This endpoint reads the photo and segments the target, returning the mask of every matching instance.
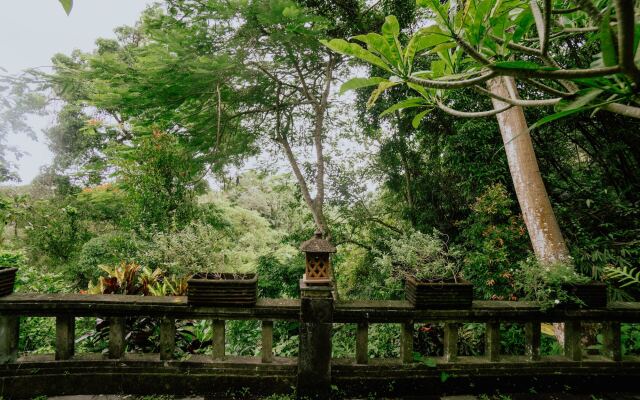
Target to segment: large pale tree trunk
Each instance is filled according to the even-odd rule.
[[[509,167],[516,193],[523,216],[537,260],[547,265],[567,259],[569,254],[566,244],[560,230],[541,176],[524,113],[522,107],[513,107],[496,115],[504,144]],[[488,81],[488,87],[491,92],[500,96],[514,99],[519,98],[515,81],[512,77],[499,77]],[[564,345],[564,323],[554,323],[553,328],[555,336],[560,344]],[[495,109],[505,108],[507,104],[496,99],[491,99]]]
[[[540,173],[524,113],[521,107],[513,107],[496,115],[498,121],[515,190],[536,258],[543,264],[550,264],[568,259],[569,255],[567,247],[559,227]],[[518,98],[517,90],[514,79],[510,77],[498,77],[488,81],[488,88],[493,93],[506,98]],[[495,109],[503,108],[508,105],[499,100],[491,99]]]

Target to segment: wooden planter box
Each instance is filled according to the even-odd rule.
[[[581,300],[584,304],[578,304],[572,303],[564,305],[568,308],[577,308],[581,307],[588,308],[607,308],[607,285],[602,282],[595,282],[585,283],[587,284],[564,285],[563,287],[569,294],[574,296]]]
[[[473,299],[473,285],[467,281],[453,282],[425,282],[416,280],[413,276],[407,278],[405,286],[405,294],[406,298],[415,308],[426,309],[465,309],[471,307]]]
[[[243,307],[250,307],[255,306],[257,299],[257,274],[210,274],[200,273],[194,275],[188,282],[187,295],[189,304],[202,306]]]
[[[13,290],[16,277],[17,268],[11,267],[0,267],[0,296],[5,296],[13,293]]]

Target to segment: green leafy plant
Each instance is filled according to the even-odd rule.
[[[169,233],[160,232],[154,235],[152,239],[153,244],[142,257],[146,264],[157,266],[173,274],[186,275],[192,275],[198,273],[218,274],[239,272],[241,266],[236,258],[231,256],[230,249],[234,247],[228,232],[199,222],[193,222],[180,231]]]
[[[580,112],[602,109],[634,118],[640,118],[640,110],[637,106],[637,93],[632,89],[640,77],[633,59],[637,46],[633,36],[637,26],[632,18],[616,25],[619,45],[615,46],[611,22],[613,18],[624,20],[623,15],[633,15],[637,9],[633,2],[617,2],[615,7],[608,1],[582,3],[571,13],[555,12],[564,6],[550,2],[541,8],[537,2],[520,3],[486,0],[467,2],[461,5],[454,1],[418,0],[418,5],[424,7],[433,24],[419,29],[404,43],[397,17],[387,16],[380,33],[353,36],[353,41],[338,39],[321,42],[333,51],[356,58],[381,70],[390,77],[355,78],[343,84],[343,91],[377,85],[366,105],[372,106],[382,93],[397,85],[405,84],[418,95],[406,99],[387,109],[383,114],[402,109],[420,107],[423,111],[414,118],[414,127],[430,111],[435,108],[459,117],[481,117],[494,115],[514,106],[529,107],[555,106],[557,112],[540,119],[533,127]],[[448,91],[470,88],[505,103],[493,110],[468,112],[456,110],[445,104]],[[505,98],[485,89],[482,84],[497,76],[510,76],[553,98],[521,100],[516,96]],[[558,61],[563,55],[557,50],[581,35],[585,43],[599,42],[600,50],[589,67],[565,68]],[[430,69],[414,71],[420,59],[430,60]],[[557,88],[542,83],[538,80],[552,81]]]
[[[138,254],[144,247],[146,243],[141,240],[134,233],[115,231],[106,233],[91,239],[85,243],[80,250],[76,259],[70,265],[67,270],[70,280],[75,281],[79,287],[85,287],[89,281],[93,281],[97,280],[100,274],[105,272],[98,267],[101,265],[116,265],[122,262],[130,262],[136,259]]]
[[[622,288],[630,286],[640,286],[640,268],[631,268],[627,266],[620,267],[608,266],[605,270],[606,277],[610,279],[617,280],[621,285],[620,287]]]
[[[583,276],[576,272],[572,264],[568,262],[558,263],[554,265],[545,265],[541,264],[533,258],[529,258],[519,264],[519,269],[515,270],[514,275],[515,280],[514,285],[516,292],[522,295],[521,299],[536,301],[540,303],[542,309],[549,309],[561,304],[572,303],[581,304],[580,300],[571,294],[566,289],[568,285],[585,284],[591,282],[590,278]]]
[[[452,281],[456,282],[461,279],[461,270],[453,254],[449,251],[441,233],[435,230],[432,234],[426,234],[415,230],[398,238],[390,238],[385,241],[388,251],[382,252],[376,257],[375,264],[380,269],[389,271],[388,276],[398,278],[403,278],[410,275],[422,281]]]
[[[0,250],[0,267],[17,267],[17,268],[21,267],[25,264],[26,258],[22,252],[16,251]]]
[[[521,260],[525,259],[530,253],[526,228],[521,217],[513,212],[514,202],[506,188],[503,184],[496,184],[487,188],[476,200],[471,207],[471,213],[468,218],[460,223],[465,250],[463,260],[465,277],[474,284],[474,290],[478,296],[485,299],[500,300],[514,299],[513,284],[513,266]]]

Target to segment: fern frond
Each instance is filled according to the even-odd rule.
[[[605,272],[608,278],[613,279],[618,281],[623,285],[619,286],[622,288],[627,287],[633,285],[640,285],[640,269],[636,268],[628,268],[627,266],[621,267],[615,267],[609,266],[605,268]]]

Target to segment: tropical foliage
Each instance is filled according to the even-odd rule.
[[[0,187],[1,264],[20,266],[17,291],[110,293],[152,296],[184,294],[186,277],[200,271],[257,271],[260,297],[296,298],[304,261],[297,246],[319,228],[339,249],[332,262],[339,295],[343,299],[403,299],[403,277],[410,272],[422,278],[445,280],[462,276],[474,284],[476,299],[506,300],[535,299],[549,306],[566,299],[561,284],[595,279],[607,282],[612,300],[638,300],[640,255],[640,150],[635,55],[637,47],[633,2],[611,1],[467,1],[395,0],[346,2],[275,0],[225,1],[165,0],[147,9],[134,26],[116,28],[113,39],[98,39],[92,51],[53,55],[51,71],[26,71],[20,76],[0,77],[0,181],[16,178],[10,133],[34,134],[26,123],[28,114],[48,114],[53,122],[43,131],[54,159],[31,184]],[[496,119],[486,117],[523,106],[527,121],[538,121],[531,132],[532,148],[573,263],[550,267],[533,258],[532,244]],[[181,355],[211,351],[212,329],[208,321],[184,321],[178,328]],[[24,321],[21,350],[48,353],[53,347],[54,328],[50,320],[31,318]],[[259,351],[258,326],[239,321],[228,324],[228,351],[249,355]],[[130,350],[157,351],[158,320],[127,320]],[[370,329],[369,350],[373,357],[397,356],[398,327],[377,324]],[[78,326],[79,346],[88,351],[103,351],[108,322],[82,319]],[[422,324],[415,337],[419,360],[440,350],[444,331],[440,324]],[[274,325],[274,349],[277,355],[296,355],[298,327],[294,322]],[[461,327],[462,354],[482,354],[484,331],[478,323]],[[351,355],[356,332],[353,326],[336,326],[335,356]],[[497,76],[514,77],[518,94],[497,97],[484,84]],[[520,326],[503,326],[503,349],[515,353],[523,351]],[[627,351],[640,352],[638,329],[630,326],[623,329]],[[551,337],[542,346],[548,353],[561,349]],[[60,0],[68,13],[73,2]]]

